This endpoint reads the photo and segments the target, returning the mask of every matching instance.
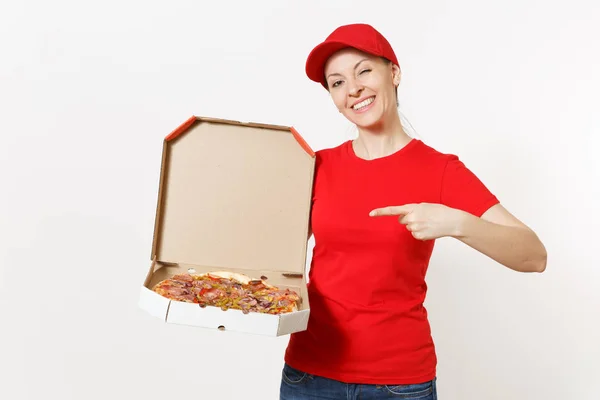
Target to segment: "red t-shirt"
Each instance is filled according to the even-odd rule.
[[[311,312],[307,330],[291,335],[284,359],[290,366],[312,374],[350,383],[381,384],[407,384],[427,381],[435,378],[437,361],[426,310],[423,305],[427,289],[425,277],[435,241],[419,241],[394,217],[369,217],[369,211],[385,206],[424,202],[439,203],[479,216],[499,201],[456,156],[440,153],[417,139],[413,139],[404,147],[392,155],[372,160],[365,160],[356,156],[350,140],[337,147],[317,152],[311,224],[315,240],[308,285]]]

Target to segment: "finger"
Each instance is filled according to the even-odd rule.
[[[413,232],[421,230],[421,226],[417,223],[411,222],[407,222],[409,223],[405,223],[406,227],[409,231]]]
[[[414,231],[416,232],[412,232],[412,236],[416,239],[420,240],[424,240],[426,239],[426,235],[421,231]]]
[[[371,216],[392,216],[405,215],[409,213],[413,210],[414,206],[413,204],[407,204],[400,206],[391,206],[379,208],[373,210],[368,214]]]
[[[407,214],[399,217],[399,223],[406,225],[412,223],[410,222],[414,222],[414,218],[412,218],[412,215],[408,214]]]

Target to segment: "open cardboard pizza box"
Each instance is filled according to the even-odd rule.
[[[294,128],[289,127],[197,117],[192,117],[164,139],[159,190],[150,268],[140,293],[139,306],[150,314],[168,323],[273,336],[285,335],[306,329],[310,310],[306,287],[305,272],[309,223],[315,157],[312,150]],[[227,271],[240,273],[255,279],[264,279],[270,285],[295,290],[302,298],[297,311],[276,315],[230,309],[224,311],[220,308],[170,300],[151,290],[155,284],[178,273],[187,272],[203,273],[212,271]]]

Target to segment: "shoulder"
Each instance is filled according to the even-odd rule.
[[[412,139],[415,141],[411,153],[411,162],[422,174],[426,174],[431,177],[443,175],[449,167],[456,166],[462,164],[459,158],[456,154],[444,152],[418,139]]]
[[[458,156],[454,154],[441,151],[426,143],[422,141],[417,139],[412,139],[417,142],[416,146],[416,154],[420,157],[428,159],[428,161],[439,162],[445,164],[451,161],[458,159]]]
[[[332,161],[336,159],[341,159],[347,151],[347,146],[349,146],[352,141],[346,141],[336,146],[325,148],[315,151],[315,155],[316,159],[319,164],[325,161]]]

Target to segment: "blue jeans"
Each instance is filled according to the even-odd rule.
[[[280,400],[302,400],[325,399],[348,400],[377,400],[390,399],[423,400],[437,400],[436,379],[425,383],[398,385],[353,384],[345,383],[305,373],[284,364],[280,389]]]

